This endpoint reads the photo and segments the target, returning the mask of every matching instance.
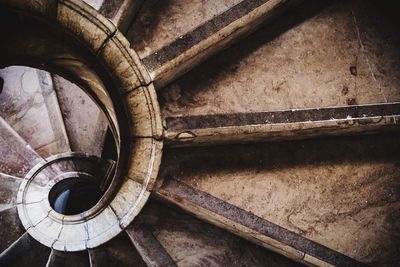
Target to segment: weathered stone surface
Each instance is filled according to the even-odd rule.
[[[86,8],[84,11],[86,15],[82,16],[83,9],[81,0],[63,0],[59,2],[57,10],[57,20],[67,28],[75,35],[80,37],[82,42],[83,40],[95,55],[108,38],[114,34],[116,30],[115,26],[111,22],[104,18],[97,15],[96,11]]]
[[[155,52],[174,40],[205,22],[213,17],[237,4],[241,0],[207,1],[198,0],[189,2],[182,0],[170,0],[160,2],[156,0],[151,0],[144,3],[141,11],[138,17],[129,29],[127,36],[133,47],[139,54],[141,59]]]
[[[192,71],[163,90],[159,96],[161,109],[164,116],[219,114],[322,107],[400,101],[399,81],[398,48],[400,41],[397,31],[398,19],[394,5],[371,2],[355,1],[337,2],[321,10],[319,1],[306,1],[304,6],[296,9],[255,33]],[[352,74],[350,67],[356,67],[357,75]]]
[[[87,94],[80,88],[76,85],[57,75],[53,75],[54,86],[59,102],[60,109],[62,113],[66,130],[68,134],[71,151],[78,152],[82,152],[100,157],[103,149],[103,145],[108,126],[107,118],[105,116],[103,112]]]
[[[130,121],[129,123],[131,130],[131,135],[134,137],[153,137],[157,139],[160,139],[163,133],[163,129],[161,119],[159,115],[159,109],[158,105],[157,98],[153,85],[149,85],[149,87],[140,87],[126,95],[126,108],[129,114]]]
[[[68,137],[66,133],[62,117],[58,105],[58,101],[53,88],[53,83],[49,73],[34,68],[19,66],[12,66],[0,70],[0,75],[4,81],[3,91],[0,95],[0,100],[2,103],[0,110],[0,114],[21,137],[25,139],[41,156],[46,157],[56,154],[70,151]]]
[[[178,146],[203,145],[212,145],[224,143],[238,143],[264,141],[278,141],[311,138],[316,137],[358,134],[368,134],[398,131],[400,124],[400,103],[385,103],[373,105],[358,105],[338,107],[307,109],[300,109],[264,112],[225,114],[190,116],[167,117],[165,135],[167,145]]]
[[[31,237],[28,233],[25,233],[4,251],[0,255],[0,266],[18,266],[27,267],[32,266],[33,262],[39,266],[45,266],[50,253],[50,249],[42,245]]]
[[[161,88],[170,82],[202,62],[207,58],[226,47],[231,43],[244,35],[249,33],[266,20],[274,17],[283,11],[288,5],[288,1],[278,0],[245,0],[206,21],[194,29],[178,37],[170,43],[165,45],[160,49],[143,58],[144,63],[148,69],[153,80],[157,88]],[[191,17],[188,21],[191,21],[193,17]]]
[[[37,184],[33,182],[34,183],[31,183],[25,192],[24,199],[23,197],[22,202],[17,203],[29,204],[39,202],[46,199],[49,189],[44,187],[42,187]],[[24,180],[24,184],[21,186],[24,186],[26,182],[26,180]]]
[[[132,152],[129,156],[128,162],[128,166],[131,166],[127,174],[128,178],[146,186],[148,191],[151,191],[153,187],[156,180],[159,166],[161,160],[162,150],[163,145],[161,141],[157,141],[152,138],[135,138],[132,142]]]
[[[54,242],[53,248],[57,250],[72,251],[80,251],[86,249],[86,243],[89,238],[86,223],[80,223],[76,224],[66,224],[62,225],[61,232],[57,241]]]
[[[328,139],[269,144],[224,146],[212,148],[184,149],[169,150],[164,157],[161,173],[178,179],[200,190],[262,218],[364,263],[373,264],[398,261],[398,249],[400,245],[397,240],[398,230],[394,221],[398,216],[399,194],[398,178],[399,152],[398,133],[373,136],[333,138]]]
[[[87,267],[92,266],[91,264],[90,266],[89,256],[87,251],[79,252],[64,252],[52,250],[52,251],[47,262],[46,267],[52,267],[63,266],[68,267],[66,266]]]
[[[0,251],[2,252],[6,249],[15,241],[21,236],[25,233],[25,230],[19,219],[17,209],[18,208],[14,207],[9,209],[1,211],[0,214],[0,237],[1,235],[0,242]]]
[[[120,228],[118,218],[114,211],[110,207],[106,207],[104,211],[100,214],[92,219],[87,221],[87,226],[89,238],[87,245],[88,248],[96,247],[101,244],[112,238],[120,232]]]
[[[83,175],[92,176],[102,180],[104,175],[110,171],[107,166],[108,161],[103,161],[95,157],[77,153],[67,154],[68,155],[55,156],[48,159],[45,166],[41,165],[36,166],[22,183],[17,198],[20,220],[29,233],[38,241],[47,246],[58,250],[67,251],[77,251],[96,246],[109,240],[122,231],[118,219],[111,209],[107,208],[102,210],[94,216],[87,215],[89,211],[74,215],[65,215],[58,213],[50,207],[49,198],[49,193],[52,187],[60,181],[79,175]]]
[[[19,205],[18,206],[18,211],[20,215],[20,219],[25,228],[26,229],[30,229],[32,230],[31,226],[35,226],[45,219],[48,215],[49,211],[44,203],[46,201],[39,201],[41,202],[27,203],[23,203]],[[35,238],[37,238],[37,236],[45,238],[45,234],[47,233],[46,229],[40,228],[37,230],[41,229],[42,231],[35,235],[32,231],[30,234]]]
[[[160,244],[180,267],[191,266],[232,266],[236,267],[243,266],[297,266],[297,264],[286,258],[241,239],[219,228],[215,227],[183,213],[153,202],[150,202],[138,217],[138,222],[142,223],[144,227],[148,227],[151,233]],[[150,251],[153,247],[147,247]]]
[[[128,235],[136,249],[140,254],[148,266],[160,267],[162,266],[177,267],[175,262],[158,241],[147,227],[143,225],[136,225],[135,224],[131,227],[127,228],[126,231]]]
[[[15,132],[0,116],[0,172],[3,173],[19,177],[23,177],[34,165],[43,159],[19,136],[17,132]]]
[[[141,209],[148,198],[150,194],[150,192],[146,190],[146,187],[139,183],[131,179],[127,178],[123,181],[122,185],[117,194],[110,204],[112,209],[118,217],[121,228],[126,227],[131,222]]]
[[[31,228],[28,229],[28,233],[32,235],[36,240],[45,245],[52,248],[57,248],[58,250],[62,250],[59,245],[59,243],[56,244],[57,237],[62,238],[62,240],[68,239],[65,236],[66,230],[63,231],[64,227],[68,229],[70,228],[53,220],[49,217],[46,217],[39,222]],[[75,234],[77,239],[81,236],[70,230],[68,231],[72,234]],[[67,240],[72,242],[72,238]],[[68,249],[68,244],[64,246]],[[38,209],[37,207],[34,208]]]
[[[113,103],[107,90],[106,86],[103,82],[101,78],[90,66],[90,62],[78,55],[68,54],[61,57],[57,57],[52,60],[52,64],[60,65],[63,69],[64,68],[68,69],[69,75],[73,76],[77,80],[72,80],[88,93],[90,93],[91,98],[95,100],[94,102],[101,107],[104,112],[107,112],[110,117],[109,119],[115,124],[117,124],[117,121]]]
[[[129,47],[129,43],[126,39],[120,32],[116,32],[113,36],[109,38],[99,52],[101,56],[99,59],[108,69],[107,69],[117,85],[115,89],[122,94],[137,88],[140,86],[149,84],[151,80],[146,69],[143,65],[135,51]]]
[[[13,207],[17,204],[17,195],[19,187],[22,181],[22,179],[0,173],[0,212],[6,209]]]
[[[132,244],[125,232],[124,232],[119,235],[108,242],[99,247],[89,250],[90,261],[93,267],[119,266],[123,267],[134,266],[143,267],[147,266],[141,257],[135,249]]]
[[[116,27],[117,26],[120,31],[125,32],[129,26],[135,16],[138,12],[142,4],[143,0],[114,0],[110,1],[98,0],[83,0],[88,4],[92,6],[95,9],[101,14],[112,21]]]
[[[357,259],[371,264],[380,263],[387,259],[397,262],[396,253],[398,249],[396,221],[398,208],[396,172],[398,168],[397,145],[398,135],[380,135],[387,141],[368,137],[345,139],[328,139],[324,141],[293,142],[288,144],[219,147],[213,148],[169,150],[163,169],[163,175],[170,175],[196,189],[208,193],[233,207],[239,207],[243,213],[251,213],[248,218],[259,218],[272,221],[290,231]],[[300,26],[280,36],[275,44],[264,46],[264,31],[250,38],[250,48],[242,44],[220,57],[218,63],[208,63],[176,83],[163,96],[163,100],[171,102],[163,107],[167,115],[193,115],[248,111],[264,111],[283,108],[314,107],[318,104],[335,103],[353,105],[360,99],[360,104],[386,97],[384,90],[372,92],[357,88],[360,84],[369,90],[369,83],[380,81],[369,54],[362,67],[360,60],[366,55],[367,45],[356,12],[344,13],[331,21],[332,8],[319,17],[313,18],[307,27]],[[147,199],[150,190],[154,185],[162,148],[162,141],[158,141],[160,125],[158,110],[154,116],[141,112],[142,101],[131,101],[137,109],[130,113],[146,123],[132,123],[136,132],[141,134],[132,139],[132,145],[126,178],[115,198],[113,215],[107,210],[104,220],[101,214],[92,219],[101,220],[91,226],[86,217],[76,224],[78,235],[73,228],[62,234],[63,227],[73,225],[69,222],[63,225],[57,238],[64,239],[68,246],[64,246],[61,241],[53,244],[59,249],[76,250],[98,245],[119,231],[107,230],[126,226],[137,214]],[[152,233],[178,264],[189,266],[199,263],[239,266],[247,265],[258,266],[268,261],[264,257],[246,252],[260,249],[252,246],[247,251],[243,241],[234,244],[216,230],[207,231],[203,225],[173,218],[163,226],[152,224]],[[114,42],[115,47],[97,55],[111,57],[102,61],[113,76],[120,76],[111,84],[111,88],[127,88],[134,93],[151,80],[138,78],[137,84],[136,68],[113,57],[119,44],[110,39],[104,47]],[[285,255],[290,252],[284,246],[246,228],[230,224],[230,230],[260,244],[268,244]],[[320,63],[333,53],[349,73],[354,79],[355,86],[341,87],[343,81],[354,82],[345,75],[333,83],[328,79],[341,72],[334,63],[331,72],[328,63]],[[340,36],[347,36],[352,21],[363,53],[347,55],[345,40],[341,42]],[[297,260],[303,260],[311,264],[324,265],[321,259],[294,249],[290,255]],[[264,86],[273,80],[271,88],[275,88],[275,77],[289,77],[295,85],[283,90],[281,81],[277,81],[276,94],[267,91]],[[51,233],[57,234],[59,225],[52,224],[49,216],[38,222],[41,217],[36,214],[34,220],[39,226],[43,225]],[[90,32],[79,32],[93,29],[75,21],[72,25],[76,28],[77,37],[90,36]],[[316,35],[323,44],[340,44],[337,49],[322,48],[311,41]],[[109,99],[105,85],[98,82],[102,99]],[[196,215],[207,219],[211,216],[207,209],[197,210]],[[191,213],[195,208],[186,206],[185,200],[177,198],[176,202]],[[340,97],[329,92],[330,86],[341,88]],[[328,100],[323,99],[323,93],[308,85],[314,83],[324,90]],[[275,69],[267,69],[265,64],[267,56],[273,58],[270,65]],[[174,87],[177,83],[195,91],[190,92]],[[322,28],[335,32],[335,38],[331,39]],[[222,222],[218,225],[225,228],[231,221],[217,218]],[[90,39],[93,52],[100,41]],[[352,55],[356,55],[355,64],[347,66]],[[335,8],[340,9],[350,4],[340,3]],[[34,193],[28,203],[38,201]],[[48,211],[48,205],[34,209]],[[113,111],[113,106],[107,101],[106,108]],[[244,71],[231,80],[228,76]],[[279,60],[285,61],[280,74],[280,67]],[[115,228],[109,225],[118,218]],[[287,47],[283,35],[289,36]],[[227,79],[219,84],[221,75]],[[121,104],[120,99],[114,95],[117,104]],[[244,255],[244,259],[236,257],[237,253]],[[310,47],[315,52],[303,52]],[[308,40],[306,48],[300,43]],[[170,219],[168,212],[162,220]],[[190,137],[191,132],[185,132],[185,137]],[[349,44],[358,44],[352,38]],[[85,80],[93,76],[82,75]],[[103,233],[95,233],[103,229],[108,229]],[[91,232],[95,241],[91,244]],[[316,70],[307,65],[318,66]],[[237,94],[240,90],[244,91],[243,95]],[[341,49],[346,56],[341,57]],[[295,52],[302,54],[296,58]],[[194,256],[193,251],[200,252]]]
[[[285,229],[273,227],[271,223],[258,218],[251,213],[247,213],[239,208],[212,196],[206,193],[191,187],[172,179],[163,182],[163,186],[156,191],[159,198],[165,201],[176,205],[189,213],[217,226],[222,228],[262,246],[270,250],[278,253],[299,262],[304,258],[305,252],[301,250],[303,248],[295,247],[287,242],[282,242],[279,237],[285,236]],[[270,235],[276,233],[278,233],[277,236]],[[268,229],[270,231],[262,231]]]

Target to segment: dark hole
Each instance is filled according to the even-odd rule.
[[[118,156],[117,155],[116,147],[114,139],[111,131],[110,128],[108,128],[105,139],[103,149],[102,155],[101,157],[103,158],[112,159],[116,161]]]
[[[52,208],[56,211],[61,214],[68,215],[72,215],[81,213],[90,209],[101,199],[102,193],[97,183],[92,179],[78,177],[76,178],[68,178],[61,181],[54,185],[49,194],[49,201]]]
[[[1,76],[0,78],[0,95],[2,93],[4,84],[4,80]]]

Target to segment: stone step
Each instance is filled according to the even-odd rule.
[[[75,152],[81,152],[100,157],[102,153],[105,138],[108,127],[108,123],[104,114],[92,99],[80,88],[76,85],[57,75],[53,75],[54,86],[58,99],[59,104],[64,120],[64,122],[69,139],[71,150]]]
[[[129,239],[126,233],[123,232],[108,242],[96,248],[89,250],[90,262],[92,267],[97,267],[118,266],[125,267],[132,266],[143,267],[147,266],[143,260],[140,255],[135,249],[133,245]]]
[[[295,4],[299,1],[267,0],[256,0],[196,1],[173,0],[160,2],[156,1],[145,1],[140,13],[128,31],[127,38],[147,68],[157,89],[161,88],[213,55],[237,41],[253,31],[263,23],[271,20],[289,7]]]
[[[4,119],[0,117],[0,172],[6,174],[18,177],[24,177],[30,169],[43,159]]]
[[[12,176],[7,175],[0,173],[0,212],[2,211],[13,207],[16,206],[17,200],[17,195],[19,187],[23,179]]]
[[[17,207],[14,207],[7,209],[0,212],[0,225],[3,227],[0,227],[0,237],[1,235],[0,244],[0,253],[2,253],[19,238],[25,233],[25,229],[19,219]]]
[[[50,249],[35,240],[27,233],[25,233],[13,243],[5,250],[1,252],[0,257],[0,266],[13,266],[17,267],[40,266],[45,266],[45,265],[50,253]]]
[[[92,266],[89,261],[88,251],[76,252],[64,252],[60,251],[52,250],[49,257],[47,262],[46,267],[58,267],[63,266],[68,267],[66,266],[83,267],[88,267]]]
[[[398,133],[369,136],[351,136],[287,142],[172,149],[167,149],[164,154],[159,179],[164,181],[162,186],[155,191],[155,195],[167,202],[175,205],[207,221],[263,246],[278,252],[300,262],[319,265],[328,264],[334,265],[349,264],[354,267],[359,264],[376,265],[398,262],[399,237],[400,232],[395,220],[400,216],[399,172],[400,156],[399,152],[400,146]]]
[[[44,71],[28,67],[20,66],[12,66],[0,70],[0,76],[4,81],[3,87],[0,96],[0,115],[21,137],[25,139],[27,143],[43,157],[70,151],[68,138],[58,104],[57,97],[53,89],[53,83],[50,74]]]

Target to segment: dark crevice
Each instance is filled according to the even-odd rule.
[[[102,153],[101,158],[106,159],[111,159],[115,161],[117,161],[118,157],[116,147],[114,138],[111,130],[108,128],[104,142],[103,150]]]
[[[2,93],[4,84],[4,80],[1,76],[0,78],[0,95]]]

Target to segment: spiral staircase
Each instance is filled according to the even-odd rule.
[[[0,128],[0,266],[362,266],[398,266],[400,262],[400,178],[400,145],[398,132],[400,123],[400,62],[397,4],[374,1],[225,0],[221,1],[91,0],[0,0]]]

